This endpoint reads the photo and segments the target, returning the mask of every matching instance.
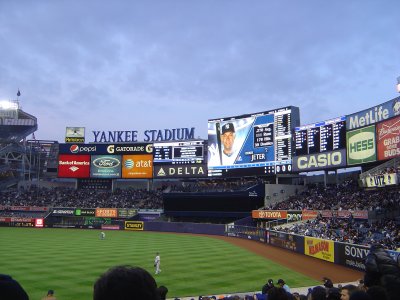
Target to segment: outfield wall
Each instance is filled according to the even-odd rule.
[[[264,239],[260,238],[260,231],[255,228],[251,229],[247,226],[241,226],[233,225],[227,227],[226,235],[235,237],[261,241],[273,246],[285,249],[326,261],[344,266],[361,271],[365,271],[364,260],[369,252],[369,247],[367,246],[344,243],[317,238],[304,236],[271,230],[263,230]],[[397,262],[400,258],[400,252],[389,250],[387,251]]]

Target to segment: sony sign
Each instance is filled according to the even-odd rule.
[[[365,259],[365,258],[369,252],[369,249],[367,248],[362,248],[358,246],[352,245],[345,245],[345,255],[348,257],[363,259]]]
[[[345,148],[340,150],[308,155],[294,157],[293,171],[298,172],[305,172],[309,171],[327,169],[344,167],[346,164],[346,152]]]

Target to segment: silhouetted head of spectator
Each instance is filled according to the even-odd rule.
[[[267,293],[267,299],[270,300],[289,300],[289,296],[287,292],[282,288],[278,287],[274,287],[270,289],[269,289]]]
[[[366,292],[370,295],[372,299],[387,300],[388,298],[387,294],[384,288],[380,286],[373,286],[369,288],[368,288]]]
[[[158,293],[160,298],[160,300],[165,300],[166,298],[167,292],[168,294],[168,290],[165,286],[161,286],[157,288]]]
[[[122,266],[117,266],[111,268],[97,279],[94,285],[94,291],[93,300],[111,300],[115,299],[124,300],[138,299],[159,300],[156,282],[150,273],[140,267]]]
[[[326,290],[326,299],[329,300],[340,300],[341,298],[341,294],[339,289],[333,287]]]
[[[325,300],[326,298],[326,289],[324,287],[320,286],[317,286],[312,289],[310,295],[311,293],[311,300]]]
[[[11,277],[12,276],[0,274],[0,298],[3,300],[29,300],[29,297],[25,291],[19,283]]]
[[[323,285],[327,288],[333,288],[333,284],[332,280],[326,277],[323,277],[323,281],[324,283]]]
[[[355,293],[354,291],[350,297],[350,300],[373,300],[369,294],[368,294],[364,291],[356,290]]]

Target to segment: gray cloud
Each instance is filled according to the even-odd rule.
[[[400,55],[398,49],[400,36],[397,32],[400,21],[397,15],[395,1],[334,1],[330,3],[318,1],[148,1],[98,3],[98,1],[5,1],[0,2],[0,97],[13,98],[18,88],[22,91],[21,103],[26,111],[38,117],[40,127],[37,138],[62,140],[66,126],[85,126],[89,129],[156,129],[182,127],[196,127],[198,135],[206,137],[206,119],[267,110],[288,105],[300,106],[302,123],[308,123],[354,112],[388,100],[397,96],[394,89],[395,79],[399,74]]]

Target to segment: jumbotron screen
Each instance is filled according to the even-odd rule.
[[[154,143],[153,151],[154,155],[154,165],[163,164],[161,165],[182,164],[200,164],[204,163],[204,140],[194,140],[192,141],[166,142],[164,143]]]
[[[346,148],[346,117],[342,116],[334,119],[302,126],[295,128],[295,156],[313,154],[331,151]]]
[[[298,107],[290,106],[283,108],[257,113],[225,118],[208,120],[208,175],[218,177],[254,176],[257,175],[271,175],[281,173],[290,173],[292,169],[292,132],[296,126],[299,126],[299,111]]]

